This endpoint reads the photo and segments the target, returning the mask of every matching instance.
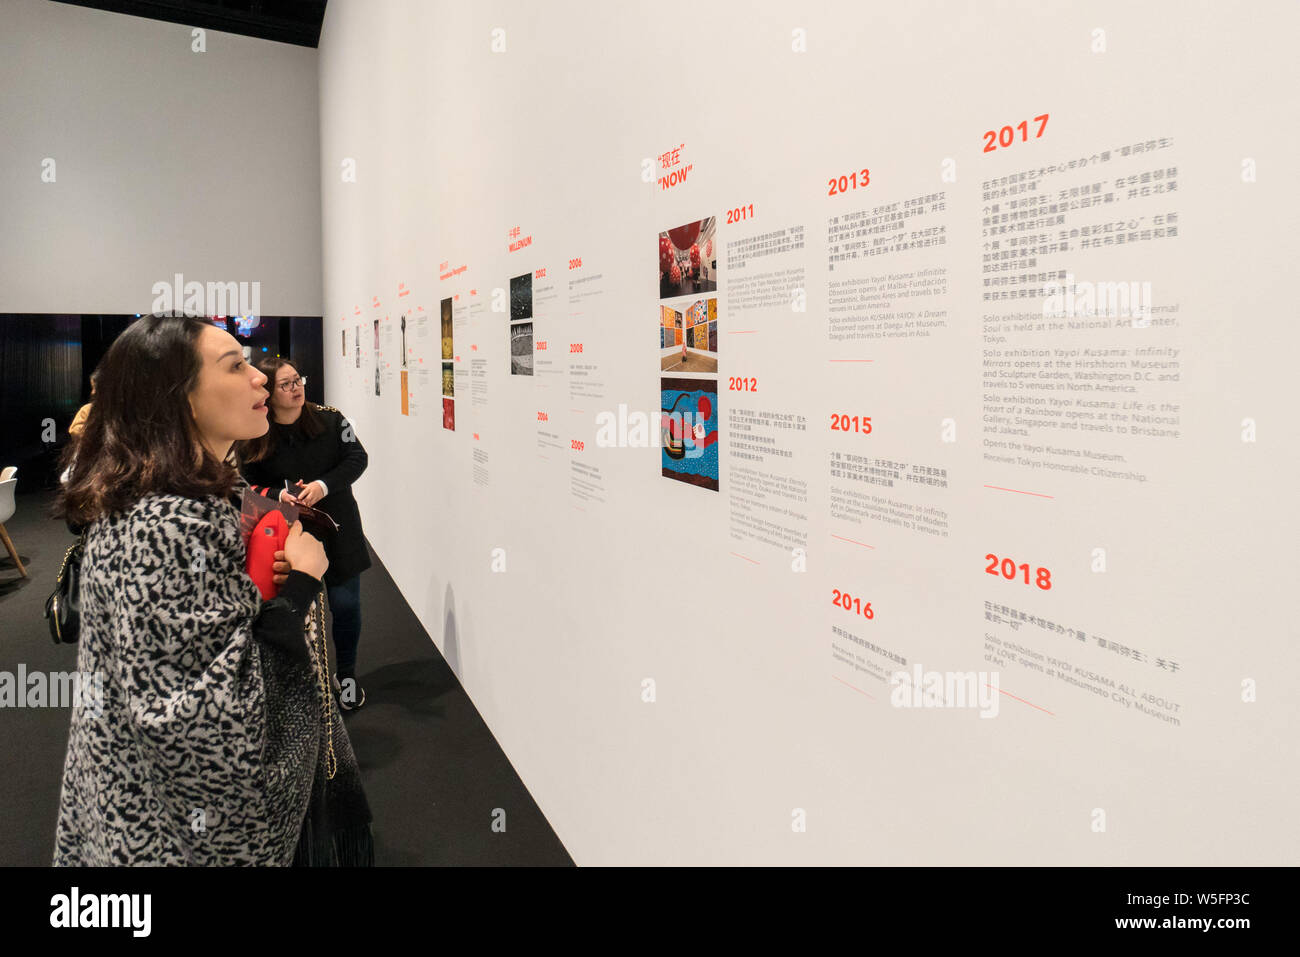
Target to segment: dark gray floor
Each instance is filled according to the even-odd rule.
[[[452,672],[376,557],[374,566],[362,575],[363,628],[357,673],[368,698],[365,708],[346,717],[348,731],[360,764],[373,813],[377,865],[572,865],[569,857]],[[0,708],[0,866],[50,864],[60,784],[70,716],[67,708]],[[76,646],[54,646],[42,614],[66,547],[74,540],[61,522],[47,517],[54,492],[19,494],[16,513],[6,526],[30,577],[22,580],[0,544],[0,669],[15,675],[21,662],[31,671],[75,671]],[[507,832],[491,831],[494,808],[506,810]]]

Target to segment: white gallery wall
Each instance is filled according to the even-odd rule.
[[[1289,40],[1300,23],[1294,3],[884,3],[652,5],[331,0],[319,49],[326,397],[352,420],[372,462],[356,489],[369,539],[577,863],[1275,864],[1295,861],[1296,627],[1285,605],[1295,567],[1294,298],[1297,133],[1287,117],[1298,75]],[[701,415],[682,461],[643,441],[661,442],[662,409],[685,393]],[[716,348],[692,347],[684,376],[664,331],[676,313],[716,320]],[[952,707],[904,707],[892,675],[939,672]],[[695,456],[713,475],[678,481]],[[687,227],[713,216],[712,246]],[[962,674],[984,701],[955,696]],[[600,426],[623,406],[621,434]]]
[[[319,316],[321,305],[317,50],[208,30],[200,41],[186,26],[41,0],[0,0],[0,310],[18,313],[132,313],[150,310],[157,282],[241,283],[259,283],[261,314]]]

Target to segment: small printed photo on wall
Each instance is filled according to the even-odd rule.
[[[532,293],[532,273],[526,273],[510,279],[510,322],[532,318],[533,314]]]
[[[717,401],[717,381],[712,379],[668,378],[661,378],[661,473],[663,477],[715,491],[719,491],[719,419]]]
[[[717,291],[717,278],[715,240],[716,222],[714,216],[660,232],[658,237],[659,289],[660,299],[695,295]]]
[[[453,359],[454,354],[452,309],[453,299],[449,297],[440,302],[441,318],[441,335],[442,359],[447,360]]]
[[[717,314],[716,297],[660,306],[660,372],[679,374],[716,374],[718,370],[716,320],[709,322]]]
[[[510,328],[510,370],[512,375],[533,375],[533,322],[513,323]]]

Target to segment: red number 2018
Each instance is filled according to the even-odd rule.
[[[985,557],[989,563],[985,570],[989,574],[996,576],[1000,575],[1008,580],[1016,580],[1019,574],[1023,574],[1023,580],[1025,584],[1030,584],[1030,567],[1026,562],[1019,565],[1011,558],[1003,558],[1000,562],[995,554],[989,553]],[[1050,590],[1052,586],[1050,569],[1039,567],[1036,571],[1034,584],[1042,590]]]

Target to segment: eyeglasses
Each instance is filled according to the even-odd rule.
[[[277,386],[280,390],[287,393],[299,386],[305,387],[307,381],[307,377],[296,377],[296,378],[280,383]]]

